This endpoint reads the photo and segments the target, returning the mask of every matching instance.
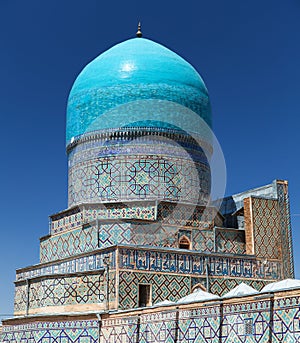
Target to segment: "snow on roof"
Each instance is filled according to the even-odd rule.
[[[294,279],[287,279],[272,283],[271,283],[265,286],[261,291],[262,292],[270,292],[283,290],[288,289],[296,288],[300,288],[300,280]]]
[[[223,298],[232,297],[242,296],[249,295],[257,294],[259,293],[257,290],[242,282],[237,286],[223,296]]]
[[[266,292],[273,292],[287,289],[300,288],[300,280],[294,279],[287,279],[272,283],[266,285],[259,293],[257,290],[242,282],[222,297],[223,298],[236,297],[241,296],[252,295],[261,293]],[[197,288],[194,292],[178,300],[177,304],[191,303],[194,302],[210,300],[216,299],[220,299],[220,297],[214,294],[206,292],[199,288]],[[153,306],[157,306],[170,305],[175,304],[174,302],[167,300],[154,304]]]
[[[158,306],[169,305],[174,304],[176,303],[168,300],[165,300],[154,304],[153,306]]]
[[[178,304],[195,302],[199,301],[203,301],[215,299],[219,299],[219,296],[216,295],[211,293],[206,292],[200,289],[196,289],[194,292],[182,298],[177,301]]]

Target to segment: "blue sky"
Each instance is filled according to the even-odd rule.
[[[295,257],[296,275],[300,279],[300,258],[296,252],[300,241],[300,178],[299,174],[300,90],[300,0],[262,0],[165,1],[114,2],[90,0],[84,1],[72,0],[0,0],[0,30],[1,52],[0,57],[1,89],[0,101],[1,155],[0,184],[1,237],[0,264],[0,314],[11,314],[13,310],[13,300],[15,269],[37,263],[39,259],[39,237],[48,234],[48,215],[67,207],[67,167],[65,149],[65,111],[68,94],[75,77],[89,61],[114,44],[134,36],[138,20],[142,20],[142,29],[144,36],[165,45],[189,61],[201,74],[209,90],[213,111],[214,131],[223,149],[227,166],[227,195],[268,183],[277,178],[289,180]]]

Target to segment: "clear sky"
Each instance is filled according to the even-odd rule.
[[[159,42],[176,52],[190,62],[201,74],[209,90],[212,105],[214,131],[223,149],[227,166],[227,195],[269,183],[276,178],[289,180],[296,273],[296,277],[300,278],[300,257],[298,251],[300,240],[300,177],[299,173],[300,99],[300,0],[263,0],[158,1],[42,0],[0,0],[0,72],[1,78],[0,99],[1,157],[0,182],[1,235],[0,266],[0,314],[9,314],[13,313],[13,300],[15,269],[38,263],[39,259],[39,237],[48,234],[48,216],[67,207],[67,167],[65,149],[65,111],[68,94],[75,77],[90,60],[113,45],[134,36],[137,28],[137,21],[141,20],[144,37]]]

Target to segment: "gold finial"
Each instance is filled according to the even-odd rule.
[[[139,21],[138,26],[138,31],[136,32],[136,36],[140,38],[141,37],[142,37],[141,27],[141,23]]]

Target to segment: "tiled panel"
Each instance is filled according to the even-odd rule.
[[[154,304],[161,301],[168,300],[174,301],[186,295],[190,292],[190,279],[189,277],[149,273],[142,273],[121,271],[119,278],[119,305],[121,309],[128,309],[138,307],[138,284],[143,283],[152,284],[152,303]]]
[[[210,278],[209,281],[209,291],[220,296],[222,296],[229,292],[231,290],[242,282],[244,282],[258,291],[259,291],[268,283],[265,281],[257,280],[241,279],[237,279],[233,278],[229,279],[215,278]]]
[[[123,156],[117,155],[112,157],[100,158],[81,162],[69,170],[69,207],[74,204],[105,201],[117,201],[121,202],[131,200],[164,200],[189,202],[196,203],[200,202],[206,204],[210,188],[210,170],[208,166],[196,162],[192,160],[174,157],[165,157],[158,155],[145,156],[141,155],[137,155]],[[201,186],[201,191],[199,191],[199,182]]]
[[[293,255],[292,234],[290,214],[289,198],[288,191],[288,185],[286,181],[277,181],[278,202],[279,206],[280,219],[280,223],[282,242],[282,250],[283,268],[284,278],[294,278],[294,262]]]
[[[26,283],[21,284],[15,285],[14,307],[14,310],[17,312],[24,311],[25,313],[28,300],[28,294],[27,287]]]
[[[109,224],[100,224],[99,231],[99,247],[101,248],[119,244],[131,244],[131,234],[130,223],[111,223]]]
[[[139,342],[142,343],[173,343],[175,335],[176,327],[176,311],[162,312],[151,314],[147,314],[141,315],[140,319],[140,323]]]
[[[98,204],[93,206],[85,205],[83,209],[84,218],[84,222],[87,223],[97,220],[127,220],[132,219],[139,220],[154,221],[156,218],[157,206],[154,202],[150,203],[145,201],[137,203],[115,204]]]
[[[294,297],[277,299],[274,302],[274,307],[273,330],[273,340],[280,342],[290,342],[292,343],[300,341],[300,299],[298,295]]]
[[[115,319],[103,319],[101,333],[100,338],[100,342],[107,343],[105,342],[118,343],[134,343],[138,342],[137,340],[139,321],[137,317],[132,316],[130,317],[126,317]]]
[[[258,260],[242,258],[232,258],[218,256],[214,257],[194,252],[192,254],[173,252],[150,251],[146,250],[129,248],[121,248],[119,255],[119,266],[124,269],[172,273],[202,275],[206,275],[206,264],[208,264],[210,276],[217,276],[239,278],[252,278],[272,280],[280,278],[281,274],[279,262],[271,261],[263,262]]]
[[[78,227],[82,227],[83,224],[87,224],[95,222],[97,220],[125,220],[130,219],[152,221],[156,219],[157,206],[155,202],[149,203],[144,201],[139,203],[130,203],[124,204],[120,203],[112,204],[106,203],[94,205],[88,205],[86,204],[64,212],[51,216],[52,219],[51,224],[51,233],[52,235],[71,230]]]
[[[146,245],[166,247],[178,247],[178,238],[177,234],[178,232],[178,228],[173,226],[162,225],[161,223],[153,223],[149,224],[141,223],[136,223],[131,225],[131,239],[130,243],[138,245]]]
[[[23,342],[36,343],[65,343],[97,343],[100,328],[100,343],[121,343],[125,342],[132,343],[141,342],[146,343],[173,343],[177,342],[188,343],[200,342],[221,343],[277,343],[282,342],[299,343],[300,337],[300,303],[299,290],[287,292],[279,292],[272,295],[249,297],[245,298],[239,297],[228,300],[218,300],[211,302],[190,304],[187,308],[180,304],[179,309],[164,307],[154,311],[147,309],[130,313],[106,315],[100,327],[97,320],[55,321],[36,322],[28,321],[23,317],[23,325],[11,325],[5,323],[0,341],[4,343],[19,343]],[[157,288],[167,284],[169,294],[176,285],[169,283],[162,275],[135,273],[124,273],[121,277],[123,284],[122,289],[125,293],[125,298],[130,296],[126,292],[132,286],[134,290],[139,282],[153,283],[154,296],[159,300],[168,294],[161,294],[157,297]],[[132,308],[135,299],[127,300]],[[178,278],[175,282],[182,285]],[[126,282],[122,279],[126,277]],[[176,292],[180,292],[179,287]]]
[[[28,323],[21,325],[16,325],[4,327],[1,343],[52,343],[56,342],[63,343],[98,343],[98,322],[90,320],[86,321],[85,320],[71,321],[50,321],[42,322],[37,321],[32,323]]]
[[[237,254],[245,254],[245,234],[243,230],[235,230],[217,229],[216,236],[216,251],[219,252]]]
[[[213,307],[208,306],[204,308],[197,308],[190,310],[180,310],[179,313],[178,333],[179,338],[179,342],[189,343],[196,342],[219,342],[220,311],[218,306]]]
[[[194,229],[193,232],[193,250],[196,250],[200,252],[213,252],[215,243],[214,242],[214,234],[213,230],[204,230]]]
[[[96,303],[97,304],[104,303],[106,298],[106,280],[103,271],[101,274],[95,275],[83,275],[49,278],[31,281],[29,285],[29,306],[28,310],[53,306],[60,306],[82,304]],[[15,305],[15,312],[24,312],[27,305],[27,296],[26,298],[18,296]],[[114,273],[110,279],[112,283],[114,279]],[[111,294],[111,301],[115,294]],[[22,289],[17,292],[22,293]],[[20,288],[24,286],[16,286]]]
[[[43,263],[62,259],[86,252],[92,251],[98,248],[98,231],[97,227],[90,226],[73,230],[59,235],[51,236],[45,240],[41,241],[40,246],[40,262]]]
[[[258,302],[237,303],[228,305],[224,305],[223,312],[222,335],[222,342],[226,343],[237,342],[237,343],[242,342],[252,343],[257,342],[269,342],[270,334],[269,330],[270,314],[270,301],[256,301]]]
[[[213,228],[214,222],[218,216],[216,211],[214,207],[196,206],[183,204],[169,203],[165,202],[161,202],[158,207],[158,220],[164,224],[180,226],[184,226],[202,228]]]
[[[253,229],[254,233],[254,247],[255,255],[259,257],[265,258],[276,259],[281,259],[282,250],[281,243],[282,245],[279,217],[279,213],[278,202],[277,200],[257,198],[251,198],[252,202]]]

